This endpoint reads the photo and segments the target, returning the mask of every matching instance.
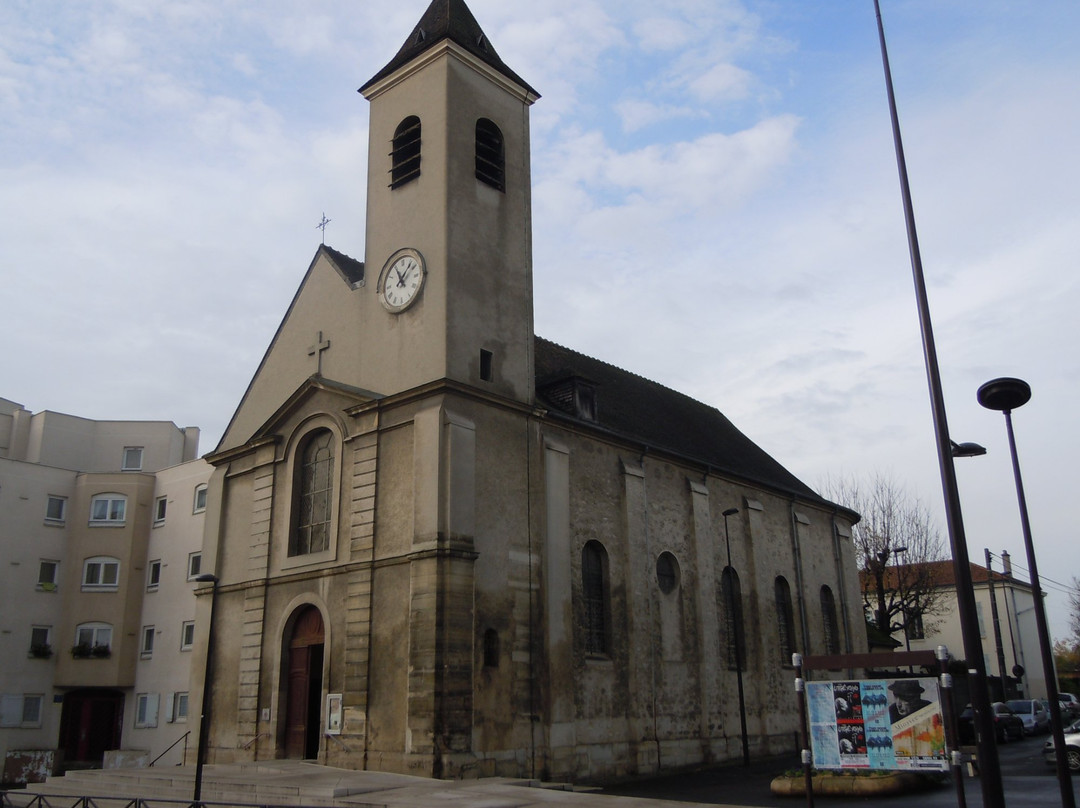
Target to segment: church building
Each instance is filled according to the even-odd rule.
[[[596,781],[722,761],[742,754],[738,679],[743,679],[748,745],[755,755],[791,750],[797,724],[791,653],[864,652],[866,644],[850,526],[858,516],[818,496],[708,405],[533,334],[529,111],[540,95],[502,61],[462,0],[434,0],[395,57],[359,90],[370,105],[365,260],[320,246],[219,445],[212,453],[202,570],[219,580],[199,589],[191,716],[202,698],[201,674],[212,608],[208,763],[295,757],[335,766],[451,778],[493,775]]]

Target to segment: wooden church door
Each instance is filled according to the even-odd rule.
[[[294,622],[292,633],[288,646],[286,697],[285,756],[291,759],[314,759],[318,757],[321,725],[322,681],[324,638],[322,616],[316,607],[307,606]]]

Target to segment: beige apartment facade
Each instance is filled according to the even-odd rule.
[[[0,650],[6,663],[0,671],[0,749],[4,750],[4,782],[32,781],[64,766],[101,765],[106,751],[132,747],[137,709],[136,682],[143,653],[143,614],[151,533],[166,521],[159,478],[163,468],[190,466],[197,450],[198,430],[161,422],[99,421],[48,411],[32,413],[14,402],[0,399],[0,542],[5,554]],[[201,549],[201,523],[184,534],[184,542]],[[190,584],[175,594],[193,613],[195,609]],[[209,478],[209,466],[194,460],[204,482]]]
[[[748,742],[755,755],[791,750],[796,721],[791,653],[863,652],[866,648],[850,527],[857,515],[821,498],[748,439],[713,407],[533,335],[528,111],[539,95],[503,63],[462,1],[435,0],[394,59],[361,89],[370,106],[366,256],[362,262],[320,246],[219,446],[212,452],[203,565],[219,582],[199,590],[193,671],[204,665],[213,608],[209,760],[216,762],[299,757],[338,766],[452,777],[496,775],[597,780],[719,762],[741,754],[736,659],[742,661]],[[189,703],[200,704],[203,683],[193,675]]]

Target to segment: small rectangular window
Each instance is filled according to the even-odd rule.
[[[201,574],[201,552],[197,552],[189,554],[188,565],[188,579],[193,580]]]
[[[143,460],[143,447],[125,447],[123,451],[123,462],[121,470],[126,471],[137,471],[142,470]]]
[[[65,497],[49,495],[47,500],[46,517],[46,522],[61,523],[65,521],[66,511],[66,503],[67,501]]]
[[[140,649],[140,654],[142,658],[148,658],[152,657],[155,637],[155,626],[144,626],[142,630],[142,639]]]
[[[116,590],[118,586],[119,561],[102,557],[87,559],[84,568],[84,572],[82,585],[83,589],[96,590]]]
[[[181,632],[181,642],[180,651],[190,651],[194,643],[195,625],[194,621],[186,621],[182,623]]]
[[[207,500],[207,486],[204,484],[199,486],[195,489],[193,512],[198,513],[205,511]]]
[[[147,590],[154,590],[158,589],[160,582],[162,564],[160,560],[151,560],[148,565],[147,586]]]
[[[42,722],[42,712],[43,696],[39,694],[28,694],[23,696],[22,717],[21,726],[25,728],[36,728],[41,726]]]
[[[480,354],[480,379],[483,381],[492,381],[492,363],[493,355],[491,351],[481,349]]]
[[[37,584],[37,589],[44,591],[56,591],[58,580],[58,572],[59,562],[54,560],[41,559],[39,562],[39,572]]]
[[[175,693],[174,714],[174,720],[177,722],[187,722],[189,703],[189,694],[186,692]]]
[[[163,496],[157,498],[155,501],[154,520],[155,526],[162,524],[165,520],[167,503],[167,498]]]
[[[157,726],[159,699],[159,694],[144,693],[136,695],[136,705],[135,728],[152,728]]]
[[[33,626],[31,630],[31,635],[29,652],[29,656],[33,658],[43,659],[47,659],[52,656],[51,635],[51,626]]]

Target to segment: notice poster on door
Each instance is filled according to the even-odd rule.
[[[809,682],[806,686],[810,737],[815,767],[823,769],[851,769],[948,771],[943,722],[936,678],[915,679]]]

